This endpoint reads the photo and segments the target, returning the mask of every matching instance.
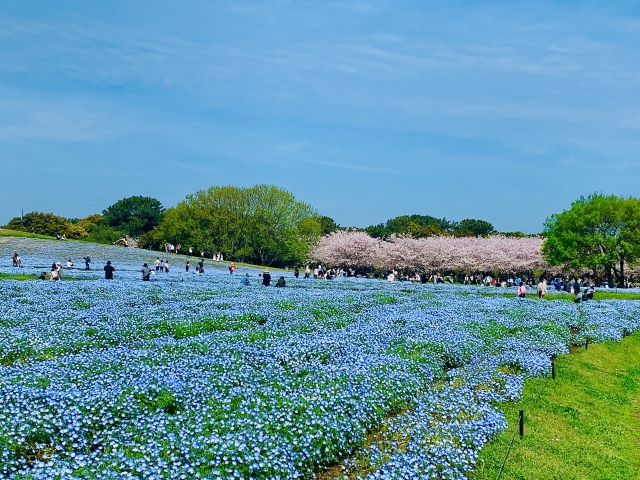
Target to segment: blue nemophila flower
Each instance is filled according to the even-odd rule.
[[[20,250],[26,268],[35,271],[57,259],[91,257],[96,267],[109,258],[116,267],[116,281],[106,282],[95,271],[73,270],[66,274],[81,281],[39,282],[0,281],[0,461],[2,478],[66,479],[71,478],[228,479],[307,478],[328,465],[352,455],[371,463],[371,478],[467,478],[483,444],[506,424],[503,416],[491,405],[521,397],[524,376],[548,374],[551,356],[567,352],[569,344],[620,338],[624,329],[638,330],[640,307],[636,302],[545,302],[507,298],[476,287],[440,286],[342,279],[330,282],[290,279],[286,289],[241,286],[222,269],[209,268],[203,276],[176,270],[141,283],[139,265],[155,258],[156,253],[66,242],[0,238],[0,259]],[[361,448],[367,434],[384,426],[380,443]]]

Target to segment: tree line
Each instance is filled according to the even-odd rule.
[[[52,236],[63,236],[70,239],[80,239],[97,243],[112,244],[122,238],[134,238],[141,248],[162,250],[167,243],[180,244],[186,249],[192,246],[196,254],[220,253],[230,260],[267,265],[291,265],[307,262],[310,247],[322,236],[342,229],[331,217],[321,215],[308,204],[296,200],[290,192],[270,185],[257,185],[247,188],[228,186],[217,186],[188,195],[174,207],[165,209],[158,199],[142,196],[134,196],[122,199],[102,211],[81,219],[67,218],[50,213],[34,212],[12,219],[4,228]],[[374,237],[386,238],[391,235],[409,235],[418,238],[444,235],[467,236],[487,235],[494,230],[489,222],[468,219],[458,222],[422,215],[404,215],[389,220],[383,224],[370,226],[362,229]]]
[[[136,238],[140,247],[161,250],[166,243],[180,244],[186,249],[193,246],[195,253],[221,253],[229,260],[267,265],[293,265],[308,262],[310,250],[322,236],[344,229],[331,218],[320,214],[308,204],[298,201],[288,191],[269,185],[258,185],[246,188],[227,186],[213,187],[189,195],[174,207],[165,209],[159,200],[149,197],[133,196],[118,201],[101,212],[81,219],[69,219],[49,213],[33,212],[12,219],[4,228],[52,236],[63,235],[68,238],[111,244],[123,237]],[[597,194],[577,199],[569,209],[549,217],[544,224],[542,254],[549,265],[558,266],[567,271],[588,270],[622,286],[627,270],[637,267],[640,257],[640,199]],[[498,235],[490,222],[469,218],[458,222],[415,214],[395,217],[383,223],[356,230],[365,232],[372,238],[384,240],[400,237],[419,239],[433,237],[486,237]],[[503,237],[527,237],[521,232],[499,233]]]
[[[504,274],[523,273],[554,276],[558,275],[589,276],[607,280],[609,286],[625,287],[629,278],[636,280],[640,277],[640,199],[632,197],[626,198],[595,193],[587,197],[581,197],[572,204],[570,209],[550,216],[546,221],[541,235],[527,238],[523,235],[478,235],[474,238],[455,235],[455,227],[443,220],[414,216],[398,217],[376,228],[373,232],[351,231],[337,232],[322,238],[311,252],[312,257],[328,265],[349,268],[363,268],[396,269],[413,273],[456,272],[470,273],[493,272]],[[425,228],[439,228],[445,232],[438,235],[415,235],[412,226],[397,235],[394,230],[403,230],[396,225],[413,225],[415,219],[429,224]]]
[[[457,237],[480,236],[484,236],[492,234],[497,234],[492,224],[484,220],[472,219],[465,219],[461,221],[450,221],[445,218],[439,219],[433,216],[413,214],[415,215],[403,215],[390,219],[383,223],[367,227],[363,230],[374,238],[388,238],[393,235],[409,235],[414,238],[423,238],[435,236],[447,236],[452,235]],[[505,235],[512,236],[526,236],[521,232],[516,232]]]

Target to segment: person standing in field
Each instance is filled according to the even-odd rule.
[[[268,269],[265,269],[263,273],[263,278],[262,282],[264,286],[270,286],[271,278],[271,276]]]
[[[160,264],[161,262],[158,256],[154,262],[156,272],[158,272],[160,268]]]
[[[524,282],[523,282],[518,286],[517,291],[517,296],[520,298],[526,298],[527,288]]]
[[[235,272],[236,268],[235,262],[234,264],[233,262],[229,265],[228,270],[229,268],[229,273],[232,274]]]
[[[309,280],[311,271],[309,265],[306,265],[305,270],[305,274],[304,278]]]
[[[71,259],[70,258],[67,262],[67,269],[70,270],[72,269],[73,265],[73,263]]]
[[[299,278],[299,268],[296,266],[294,270],[294,276],[295,278]]]
[[[142,280],[144,281],[148,281],[150,280],[151,270],[148,266],[148,264],[146,263],[144,263],[141,271],[142,275]]]
[[[576,278],[572,286],[573,288],[573,293],[576,295],[580,293],[581,287],[580,289],[580,284],[577,278]]]
[[[111,265],[111,261],[107,261],[107,262],[104,268],[105,275],[105,279],[109,280],[113,280],[113,273],[116,269]]]
[[[187,274],[189,271],[190,267],[190,263],[191,262],[187,261],[185,267]]]
[[[88,255],[84,258],[85,264],[85,270],[90,270],[91,259]]]
[[[59,278],[57,270],[53,267],[52,266],[50,273],[50,280],[59,280]]]
[[[162,272],[164,271],[164,262],[162,259],[159,264],[159,271]]]
[[[55,264],[59,279],[62,280],[63,276],[63,270],[62,265],[60,262],[56,262]]]
[[[165,273],[169,273],[170,268],[168,258],[166,261],[165,259],[164,269]]]
[[[547,287],[546,280],[542,278],[541,278],[538,284],[537,289],[538,296],[539,298],[543,298],[548,292],[547,291]]]

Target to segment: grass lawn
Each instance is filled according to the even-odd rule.
[[[640,300],[640,294],[638,293],[613,291],[601,290],[597,290],[594,294],[594,300]],[[574,295],[564,294],[549,294],[542,298],[543,300],[564,301],[569,301],[573,302],[575,297]],[[534,288],[529,290],[527,297],[532,298],[538,298]],[[516,297],[516,293],[499,293],[499,295],[507,297]]]
[[[0,236],[9,237],[19,237],[34,238],[43,239],[56,240],[55,237],[31,233],[22,231],[18,231],[0,228]]]
[[[4,273],[0,272],[0,281],[3,280],[34,280],[38,278],[38,275],[32,274],[16,274]]]
[[[501,479],[611,480],[640,479],[640,331],[622,341],[591,345],[587,351],[583,348],[571,355],[566,355],[556,360],[557,379],[533,378],[526,380],[521,403],[505,405],[505,414],[509,422],[509,428],[487,444],[481,452],[474,478],[495,480],[513,434],[518,429],[518,409],[525,409],[525,434],[522,440],[516,433]]]

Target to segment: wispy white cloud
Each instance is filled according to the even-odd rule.
[[[173,23],[170,18],[153,21],[153,15],[125,20],[90,14],[26,16],[0,9],[0,151],[35,142],[61,142],[107,145],[111,155],[121,144],[134,149],[144,165],[180,160],[193,173],[203,168],[215,178],[236,168],[234,162],[274,171],[307,171],[302,166],[314,166],[356,181],[366,171],[368,178],[408,183],[459,175],[469,164],[502,165],[481,178],[485,182],[518,184],[504,164],[558,159],[558,179],[567,178],[576,159],[594,168],[605,161],[619,168],[635,168],[640,113],[640,20],[629,15],[589,6],[578,9],[560,5],[541,7],[531,4],[430,7],[421,3],[405,9],[389,2],[346,2],[302,6],[289,2],[234,2],[233,6],[209,5],[209,16]],[[614,182],[604,167],[597,179]]]

